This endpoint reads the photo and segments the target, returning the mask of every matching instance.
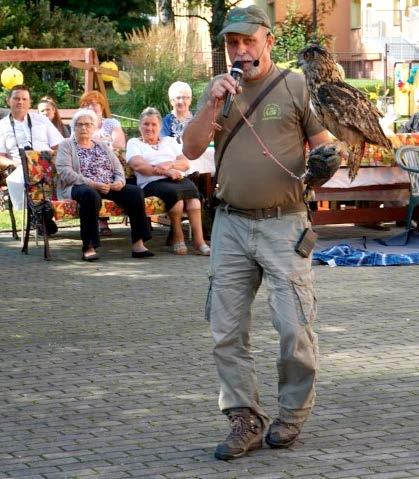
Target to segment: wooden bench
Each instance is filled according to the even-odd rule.
[[[44,258],[49,260],[51,256],[46,228],[48,217],[52,215],[55,221],[59,221],[78,218],[78,203],[74,200],[58,200],[56,193],[57,173],[55,167],[55,155],[50,152],[25,151],[20,150],[25,181],[25,192],[27,207],[27,217],[22,252],[27,254],[29,247],[29,237],[30,229],[40,229],[43,234],[44,248]],[[166,214],[165,203],[158,197],[147,197],[145,201],[145,211],[148,218]],[[103,199],[99,217],[124,216],[124,211],[111,200]]]

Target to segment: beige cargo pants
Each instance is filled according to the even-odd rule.
[[[266,284],[273,324],[280,337],[276,361],[278,373],[278,415],[286,423],[303,423],[314,405],[315,395],[314,386],[318,364],[317,336],[311,328],[316,312],[311,257],[307,259],[300,257],[293,249],[301,233],[308,226],[307,213],[297,213],[269,219],[252,220],[217,209],[212,234],[209,278],[210,283],[206,305],[206,316],[209,321],[215,343],[214,356],[221,385],[219,400],[220,409],[225,412],[232,408],[249,407],[267,424],[269,419],[260,404],[254,360],[251,350],[250,331],[252,318],[251,306],[263,278]]]

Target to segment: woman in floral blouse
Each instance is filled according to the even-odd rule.
[[[126,185],[124,172],[120,162],[106,143],[97,140],[93,138],[97,122],[97,116],[92,110],[82,109],[74,114],[72,121],[72,129],[74,133],[74,137],[63,141],[57,153],[56,165],[58,176],[57,190],[59,198],[76,200],[79,205],[80,227],[81,237],[83,244],[82,253],[82,259],[86,261],[93,261],[99,258],[96,250],[100,245],[98,229],[98,216],[103,198],[112,200],[125,210],[130,220],[132,245],[132,257],[137,258],[150,257],[154,255],[144,246],[144,242],[151,238],[149,223],[145,214],[142,190],[134,185]]]
[[[93,134],[93,138],[104,142],[117,154],[126,147],[126,138],[120,123],[116,118],[108,117],[106,115],[106,99],[103,94],[96,90],[92,90],[84,93],[80,98],[80,107],[93,110],[96,114],[98,119],[96,127]],[[99,231],[101,236],[111,236],[112,232],[108,224],[108,218],[99,218]]]

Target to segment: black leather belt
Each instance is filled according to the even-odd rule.
[[[236,208],[224,202],[220,202],[220,208],[224,211],[230,214],[234,214],[250,219],[255,220],[259,220],[273,218],[280,218],[284,215],[287,215],[307,211],[304,203],[260,209],[242,209]]]

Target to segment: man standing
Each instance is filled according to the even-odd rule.
[[[245,8],[234,8],[227,15],[223,30],[230,60],[243,62],[243,82],[238,89],[235,80],[229,73],[213,78],[200,102],[198,113],[189,124],[184,134],[184,154],[190,159],[198,158],[214,135],[215,157],[219,167],[217,195],[221,202],[217,209],[212,234],[209,289],[206,310],[215,343],[214,355],[221,386],[219,401],[220,409],[229,417],[231,430],[226,440],[218,445],[215,451],[215,458],[227,460],[245,455],[250,450],[262,447],[263,433],[270,420],[260,404],[254,362],[249,338],[252,304],[263,277],[267,286],[273,323],[280,336],[277,364],[278,374],[278,415],[268,428],[266,440],[272,448],[289,447],[295,442],[314,404],[315,394],[314,386],[318,360],[317,337],[312,328],[316,308],[312,280],[311,255],[302,258],[294,249],[305,229],[310,227],[303,198],[303,184],[298,178],[305,170],[305,139],[312,148],[328,141],[328,134],[310,112],[308,95],[303,77],[293,72],[284,77],[265,95],[249,118],[252,127],[244,125],[228,138],[241,116],[255,100],[280,73],[271,60],[270,53],[274,44],[269,17],[257,6]],[[228,93],[237,95],[227,119],[220,114],[223,101]],[[264,143],[263,148],[254,135],[253,128]],[[266,154],[266,148],[276,157],[277,162]]]
[[[0,165],[4,167],[14,167],[15,169],[6,179],[7,185],[14,209],[18,210],[23,209],[24,181],[19,149],[30,149],[41,151],[56,149],[59,143],[63,140],[62,136],[52,123],[44,116],[37,113],[29,113],[31,102],[30,93],[28,87],[24,85],[16,85],[10,91],[8,95],[7,102],[10,109],[10,114],[4,117],[0,122]]]

